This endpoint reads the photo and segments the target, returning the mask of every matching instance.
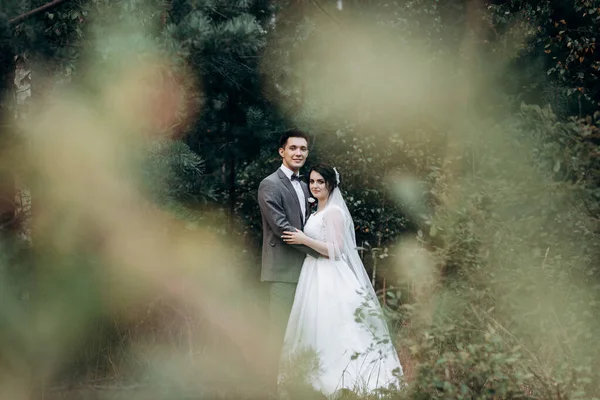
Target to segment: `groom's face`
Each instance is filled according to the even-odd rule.
[[[293,171],[299,170],[304,164],[308,155],[308,144],[305,138],[298,137],[290,137],[285,144],[285,147],[279,148],[279,153],[283,160],[283,164],[287,167]]]

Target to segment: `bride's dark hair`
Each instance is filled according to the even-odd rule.
[[[312,167],[309,172],[308,177],[310,183],[310,176],[313,171],[317,172],[324,178],[326,186],[330,194],[339,184],[337,183],[338,177],[341,183],[341,176],[336,177],[336,173],[332,166],[323,162]]]

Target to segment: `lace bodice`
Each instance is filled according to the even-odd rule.
[[[311,238],[317,240],[322,241],[326,241],[326,236],[325,225],[323,219],[323,212],[318,212],[311,215],[307,221],[304,228],[304,233]]]

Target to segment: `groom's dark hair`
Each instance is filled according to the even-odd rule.
[[[283,132],[280,138],[279,144],[279,148],[285,148],[287,142],[290,137],[295,137],[304,138],[307,142],[309,145],[310,141],[309,135],[305,132],[295,128],[292,128],[287,130]]]

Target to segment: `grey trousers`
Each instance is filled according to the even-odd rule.
[[[274,282],[270,282],[270,301],[269,308],[271,345],[275,348],[280,349],[283,344],[283,341],[287,324],[293,304],[297,283]]]
[[[296,283],[274,282],[269,283],[269,317],[270,321],[269,332],[269,342],[272,352],[272,358],[268,363],[268,375],[271,382],[269,385],[276,394],[279,363],[285,332],[292,307],[297,285]]]

